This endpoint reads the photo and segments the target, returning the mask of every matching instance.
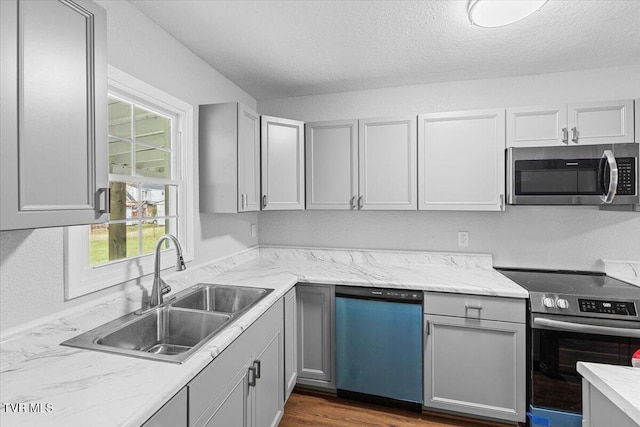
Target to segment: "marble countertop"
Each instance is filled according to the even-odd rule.
[[[608,276],[615,278],[640,287],[640,261],[614,261],[602,260],[605,272]]]
[[[527,291],[492,269],[491,255],[440,254],[413,252],[396,252],[263,247],[248,250],[205,266],[163,276],[176,292],[198,283],[211,283],[270,288],[274,291],[226,328],[181,365],[60,346],[61,342],[139,308],[141,301],[141,289],[135,290],[95,302],[91,306],[62,313],[60,318],[27,330],[4,335],[0,350],[0,399],[4,406],[0,410],[0,423],[3,427],[31,425],[48,426],[86,426],[89,419],[92,426],[138,426],[143,423],[196,375],[272,305],[297,283],[325,283],[398,288],[519,298],[527,298]],[[40,404],[40,412],[29,412],[27,407],[6,406],[20,403]]]
[[[593,363],[577,362],[577,371],[623,412],[640,425],[640,368]]]

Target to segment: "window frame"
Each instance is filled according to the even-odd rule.
[[[174,121],[172,132],[175,138],[171,161],[172,167],[178,167],[178,175],[164,181],[181,181],[181,191],[178,191],[178,211],[177,228],[185,262],[194,261],[194,173],[193,106],[109,65],[108,70],[108,87],[109,93],[128,101],[132,101],[143,107],[155,108],[171,115]],[[65,227],[64,234],[65,282],[65,301],[134,280],[140,285],[143,277],[153,273],[154,262],[153,253],[111,261],[107,263],[94,266],[90,266],[89,253],[89,226]],[[144,176],[110,174],[110,181],[146,182]],[[164,249],[161,254],[162,265],[170,267],[175,260],[174,249],[171,244],[168,249]],[[132,165],[132,174],[136,166]]]

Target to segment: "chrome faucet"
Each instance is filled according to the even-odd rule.
[[[176,271],[182,271],[186,269],[186,265],[185,265],[180,244],[177,238],[170,234],[166,234],[158,238],[155,249],[155,258],[154,271],[153,286],[150,299],[150,307],[154,307],[163,303],[163,295],[168,293],[171,291],[171,287],[160,278],[160,254],[162,243],[166,240],[171,240],[174,244],[176,248]]]

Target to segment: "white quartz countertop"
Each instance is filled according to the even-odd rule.
[[[583,362],[577,362],[577,371],[590,383],[595,387],[615,405],[639,425],[640,425],[640,368]]]
[[[640,261],[613,261],[603,260],[602,262],[604,266],[605,273],[609,276],[626,282],[633,285],[640,287]]]
[[[174,364],[61,346],[62,342],[134,310],[140,307],[142,290],[138,289],[71,311],[28,330],[5,335],[0,346],[0,399],[4,406],[0,410],[0,423],[3,427],[33,425],[44,426],[140,426],[272,305],[297,283],[329,283],[483,295],[526,299],[529,293],[491,268],[491,255],[437,254],[432,253],[334,250],[266,247],[252,249],[205,266],[163,276],[176,292],[198,283],[211,283],[270,288],[274,291],[217,335],[183,364]],[[41,412],[31,412],[14,406],[21,403],[40,404]]]

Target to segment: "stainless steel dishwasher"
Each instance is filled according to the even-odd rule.
[[[423,399],[423,395],[422,292],[390,289],[336,286],[336,381],[338,396],[417,411],[421,411]]]

